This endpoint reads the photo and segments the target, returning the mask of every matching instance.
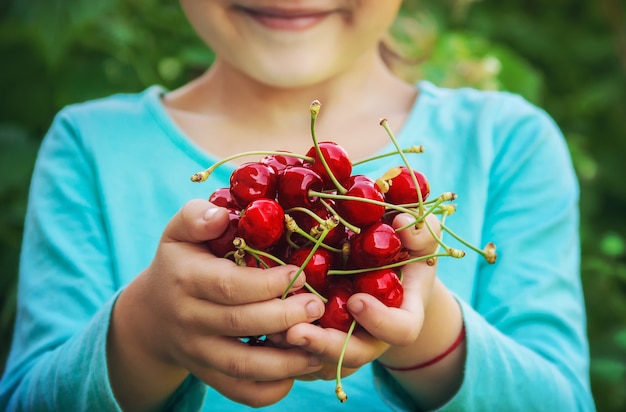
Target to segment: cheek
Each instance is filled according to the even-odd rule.
[[[236,33],[229,21],[226,10],[215,1],[180,0],[181,7],[187,19],[194,30],[204,43],[214,50],[219,49],[224,43],[234,48],[236,37]]]

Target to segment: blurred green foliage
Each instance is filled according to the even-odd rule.
[[[585,290],[591,355],[592,387],[599,411],[626,411],[626,218],[626,186],[624,182],[626,143],[626,6],[623,0],[553,0],[549,2],[534,0],[405,0],[402,17],[394,28],[398,49],[421,64],[400,73],[410,79],[425,78],[442,85],[507,90],[518,93],[547,110],[559,123],[567,139],[581,184],[582,277]],[[28,2],[6,1],[0,4],[0,87],[3,97],[0,106],[0,371],[8,350],[15,311],[16,278],[22,226],[29,181],[38,146],[55,113],[65,105],[118,92],[134,92],[156,83],[173,88],[198,75],[211,63],[213,57],[188,26],[176,2],[156,0],[32,0]]]

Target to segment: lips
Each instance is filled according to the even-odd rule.
[[[295,31],[305,30],[316,25],[333,13],[333,11],[323,10],[288,9],[270,8],[253,8],[238,6],[235,9],[247,15],[258,23],[268,28],[276,30]]]

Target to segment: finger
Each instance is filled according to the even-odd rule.
[[[199,378],[226,397],[238,403],[244,404],[254,408],[266,406],[276,403],[287,395],[293,386],[293,378],[270,381],[258,381],[238,379],[224,374],[216,370],[208,370],[203,372]]]
[[[207,253],[208,257],[200,270],[188,270],[184,272],[190,274],[183,282],[187,294],[194,297],[226,305],[235,305],[263,301],[282,296],[286,290],[293,291],[303,288],[306,278],[303,272],[298,277],[293,281],[298,269],[295,265],[288,265],[265,269],[240,266],[227,259],[214,257]]]
[[[193,311],[188,315],[182,314],[190,319],[187,324],[197,325],[198,333],[228,336],[254,336],[280,333],[298,323],[310,323],[320,318],[324,312],[324,304],[319,297],[308,293],[293,295],[283,300],[276,298],[261,302],[235,306],[225,306],[201,300],[195,300],[187,310]]]
[[[213,336],[209,339],[196,339],[192,344],[188,344],[184,351],[186,355],[180,362],[193,373],[202,376],[204,369],[214,369],[224,374],[237,379],[260,381],[271,381],[284,379],[315,372],[322,367],[321,361],[318,357],[298,348],[286,349],[258,346],[250,346],[234,338]]]
[[[348,309],[355,311],[354,315],[357,322],[374,337],[392,345],[405,345],[415,341],[419,335],[422,327],[424,318],[422,305],[414,299],[405,295],[405,301],[414,301],[399,308],[391,308],[386,306],[373,296],[363,293],[359,293],[350,297],[348,304]],[[406,309],[411,306],[411,310]]]
[[[425,305],[429,299],[435,279],[435,268],[423,262],[418,262],[406,265],[402,268],[404,293],[403,302],[399,308],[390,308],[371,295],[363,293],[354,294],[348,301],[348,309],[362,327],[375,337],[393,345],[406,345],[416,341],[424,322]]]
[[[286,337],[288,342],[293,345],[300,347],[322,359],[325,362],[337,364],[341,354],[342,349],[346,340],[347,334],[336,329],[330,328],[322,328],[315,325],[302,323],[294,326],[287,331]],[[380,356],[389,346],[388,344],[375,338],[368,333],[362,330],[357,330],[349,338],[343,360],[342,366],[348,368],[358,368]]]
[[[433,253],[436,249],[438,243],[426,224],[427,223],[434,234],[439,237],[441,236],[441,231],[439,219],[434,215],[430,214],[425,219],[426,223],[418,229],[414,225],[397,232],[404,247],[410,250],[414,254],[419,256]],[[415,221],[414,217],[404,213],[395,217],[392,226],[396,229],[410,225]]]
[[[228,212],[225,208],[218,207],[206,200],[200,199],[195,199],[186,203],[171,219],[168,223],[162,235],[162,241],[167,243],[172,242],[186,242],[197,243],[202,242],[219,237],[224,231],[228,224]]]

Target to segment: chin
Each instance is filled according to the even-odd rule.
[[[293,58],[289,59],[278,59],[262,64],[256,65],[254,70],[249,70],[248,75],[257,81],[261,83],[279,88],[296,88],[309,87],[323,82],[331,78],[344,71],[338,64],[328,65],[321,65],[309,59],[304,59]],[[332,59],[330,60],[326,59],[326,61],[338,61]]]
[[[308,74],[288,72],[281,75],[277,75],[273,72],[273,76],[262,77],[256,75],[255,80],[261,83],[274,88],[286,89],[305,88],[317,85],[328,79],[329,77],[321,76],[317,73],[312,73]]]

